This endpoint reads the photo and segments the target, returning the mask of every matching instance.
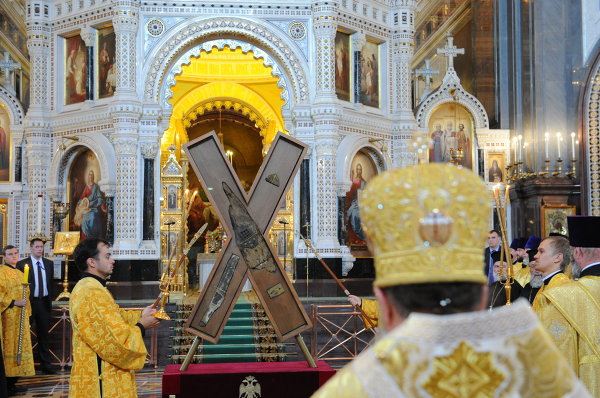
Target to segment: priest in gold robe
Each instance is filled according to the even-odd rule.
[[[376,277],[374,283],[374,292],[379,305],[379,325],[387,332],[315,393],[314,397],[556,397],[586,397],[590,396],[524,300],[492,311],[485,311],[487,277],[482,273],[483,251],[491,214],[489,192],[484,182],[472,171],[445,164],[433,163],[388,171],[372,179],[363,192],[360,201],[362,222],[375,259]]]
[[[534,270],[542,273],[542,280],[543,284],[540,288],[536,297],[545,291],[570,282],[572,280],[564,274],[564,271],[571,261],[571,250],[569,242],[566,238],[559,236],[550,236],[542,241],[534,258],[533,266]],[[540,310],[539,304],[540,300],[536,298],[533,302],[532,309],[537,312]]]
[[[594,397],[600,397],[600,236],[598,232],[600,228],[600,217],[586,216],[569,216],[568,220],[569,237],[574,262],[571,265],[573,276],[576,280],[539,293],[536,298],[540,320],[550,333],[556,344],[571,365],[573,369]]]
[[[151,315],[157,311],[149,306],[142,311],[126,311],[119,308],[106,286],[106,281],[111,275],[114,264],[108,243],[102,239],[90,238],[80,242],[74,252],[75,263],[83,275],[72,291],[70,299],[70,314],[73,331],[73,364],[69,386],[69,398],[118,398],[137,397],[134,370],[143,369],[147,353],[143,338],[146,329],[156,327],[160,321]]]
[[[2,322],[2,344],[4,364],[6,374],[8,394],[24,393],[28,389],[15,385],[20,377],[35,375],[30,330],[29,318],[31,311],[28,292],[23,293],[24,274],[15,267],[19,257],[17,248],[9,245],[4,248],[4,263],[0,268],[0,306]],[[26,311],[23,320],[23,326],[21,348],[20,365],[17,364],[21,318],[22,311]]]

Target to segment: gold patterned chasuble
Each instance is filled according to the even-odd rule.
[[[595,397],[600,398],[600,277],[594,276],[586,276],[575,281],[547,290],[535,297],[538,302],[538,308],[537,312],[542,323],[549,332],[557,346],[590,392]]]
[[[528,397],[544,398],[549,397],[591,397],[550,339],[525,300],[519,300],[511,306],[485,311],[449,315],[411,314],[404,323],[391,331],[339,372],[315,394],[312,398],[345,397],[381,397],[439,398]]]
[[[21,311],[21,307],[14,306],[8,308],[12,301],[22,299],[23,295],[23,273],[19,270],[5,264],[0,266],[0,307],[2,322],[2,333],[1,331],[4,365],[7,377],[33,376],[35,373],[32,349],[29,318],[31,314],[31,307],[29,301],[29,294],[26,294],[27,305],[25,306],[26,314],[24,320],[21,362],[21,365],[17,365],[16,362],[18,347]]]
[[[73,364],[70,380],[69,397],[85,398],[112,397],[116,398],[137,397],[134,370],[143,369],[147,353],[140,329],[135,325],[141,317],[141,312],[121,310],[108,290],[97,280],[91,277],[87,277],[80,280],[72,291],[70,299],[70,314],[73,330]],[[99,375],[98,355],[100,358],[101,374]]]
[[[370,319],[371,323],[376,327],[378,326],[379,311],[378,304],[376,300],[362,299],[361,307],[365,313]],[[369,323],[366,318],[362,316],[365,328],[370,329],[371,327]]]

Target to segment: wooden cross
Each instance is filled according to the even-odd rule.
[[[437,48],[437,54],[442,54],[446,56],[448,60],[448,69],[453,69],[453,58],[460,54],[464,54],[465,52],[464,48],[460,48],[456,47],[453,43],[453,38],[450,34],[448,31],[447,36],[447,43],[444,48]]]
[[[311,323],[293,287],[266,236],[279,208],[281,202],[291,185],[306,152],[306,145],[280,132],[275,138],[249,193],[245,192],[214,131],[182,146],[192,166],[230,239],[225,243],[215,263],[205,287],[184,326],[186,330],[213,343],[217,342],[248,276],[255,291],[272,323],[280,342],[294,336],[300,340],[299,333],[311,327]]]
[[[9,52],[4,52],[4,60],[0,60],[0,70],[4,70],[4,84],[8,86],[12,87],[12,83],[10,80],[10,72],[21,67],[21,64],[17,62],[12,62]]]

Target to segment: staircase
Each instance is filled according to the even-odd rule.
[[[274,330],[264,310],[258,301],[246,294],[242,294],[236,304],[224,329],[219,342],[215,344],[202,340],[197,351],[192,359],[192,363],[221,363],[244,362],[267,362],[286,361],[290,357],[298,357],[296,352],[286,353],[286,346],[294,343],[278,343]],[[182,363],[191,347],[194,336],[184,331],[182,325],[191,312],[192,306],[185,304],[178,304],[175,312],[174,323],[171,334],[171,363],[177,364]]]

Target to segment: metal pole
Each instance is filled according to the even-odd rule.
[[[299,334],[295,336],[298,344],[304,356],[308,363],[310,368],[316,368],[317,366],[313,358],[305,344],[301,334]]]
[[[180,371],[185,372],[188,368],[190,363],[194,356],[200,342],[200,337],[196,336],[193,341],[192,345],[185,358],[180,368]]]

